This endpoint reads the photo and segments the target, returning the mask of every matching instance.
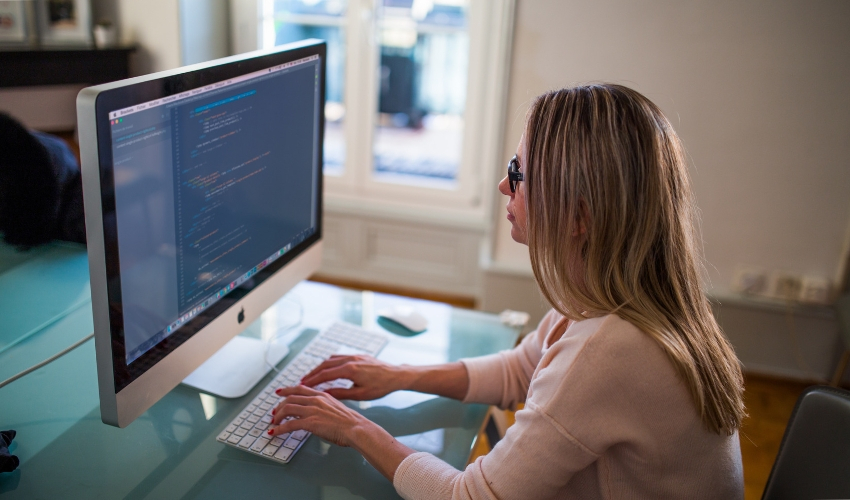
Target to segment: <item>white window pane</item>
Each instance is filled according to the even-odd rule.
[[[377,19],[381,43],[378,116],[374,147],[374,175],[377,180],[441,187],[454,187],[461,158],[468,61],[467,0],[384,0]]]
[[[327,43],[327,61],[324,154],[324,174],[341,175],[344,167],[345,152],[344,129],[345,105],[344,100],[345,80],[345,16],[347,5],[347,0],[274,0],[274,44],[279,45],[309,38],[324,39]]]

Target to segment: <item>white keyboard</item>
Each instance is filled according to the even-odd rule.
[[[384,334],[368,331],[352,324],[336,322],[315,337],[254,399],[217,437],[218,441],[250,453],[282,463],[288,463],[311,434],[303,430],[272,437],[266,432],[272,420],[271,411],[281,398],[274,393],[277,388],[297,385],[303,376],[334,354],[368,354],[376,357],[389,340]],[[314,387],[319,390],[335,387],[349,388],[352,384],[350,380],[338,379]]]

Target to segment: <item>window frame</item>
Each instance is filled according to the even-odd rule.
[[[485,230],[489,229],[498,176],[502,170],[503,137],[515,0],[470,0],[468,16],[469,58],[462,150],[455,190],[391,183],[375,179],[373,175],[373,152],[377,115],[380,48],[377,15],[380,0],[350,0],[340,28],[345,29],[345,77],[344,102],[346,113],[344,120],[345,157],[342,175],[324,175],[326,211]],[[233,48],[236,53],[262,47],[269,14],[264,8],[267,0],[231,0],[233,19]],[[370,126],[355,126],[363,122]]]

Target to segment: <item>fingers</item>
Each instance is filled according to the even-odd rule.
[[[291,419],[293,420],[288,420],[278,425],[274,425],[268,429],[267,434],[270,436],[276,436],[302,429],[307,430],[309,429],[305,429],[305,422],[300,419]]]
[[[272,410],[272,423],[277,424],[287,417],[293,416],[298,418],[314,413],[310,410],[319,404],[318,399],[314,396],[306,396],[292,395],[279,403],[277,407]]]
[[[335,367],[345,363],[353,359],[352,355],[350,356],[332,355],[329,359],[323,362],[316,367],[303,377],[302,376],[302,381],[326,369]]]
[[[339,366],[326,369],[314,375],[305,377],[302,381],[302,384],[312,387],[325,382],[342,378],[345,379],[350,379],[352,375],[352,367],[348,364],[344,364]]]
[[[275,392],[278,396],[287,397],[293,395],[312,396],[324,394],[323,393],[305,385],[295,385],[297,386],[282,387],[278,388]]]

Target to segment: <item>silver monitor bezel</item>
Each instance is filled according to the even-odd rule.
[[[187,376],[299,282],[313,274],[320,267],[322,254],[321,223],[321,171],[319,175],[317,238],[291,260],[163,358],[120,390],[116,391],[114,371],[113,334],[110,318],[107,282],[107,248],[104,231],[103,188],[113,188],[101,185],[102,175],[98,144],[98,114],[97,97],[107,91],[177,76],[194,74],[208,69],[296,51],[303,53],[305,49],[321,56],[321,64],[324,69],[326,48],[324,41],[310,39],[266,50],[252,52],[208,62],[83,89],[77,96],[77,111],[85,210],[85,216],[101,415],[103,422],[118,427],[127,426],[175,387]],[[321,81],[322,99],[324,95],[325,71],[323,69]],[[323,130],[323,113],[320,113],[320,138]],[[321,169],[321,141],[319,141],[319,165]]]

